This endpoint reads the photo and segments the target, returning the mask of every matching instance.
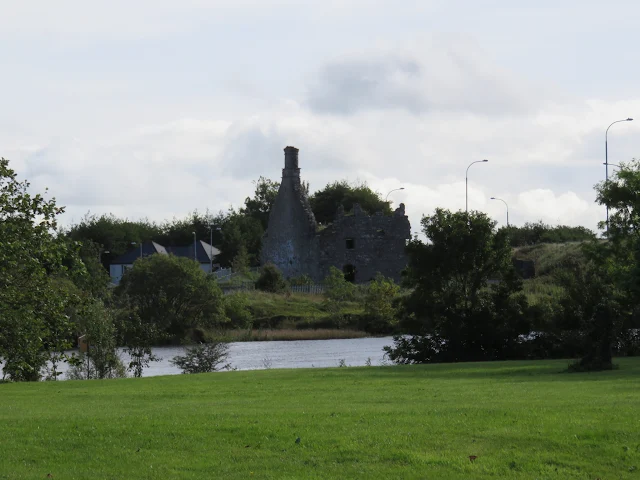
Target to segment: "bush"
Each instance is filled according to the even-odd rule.
[[[105,379],[123,378],[127,377],[126,369],[120,357],[115,353],[109,356],[106,360],[98,357],[93,357],[88,353],[82,353],[78,356],[73,357],[70,362],[70,367],[66,374],[67,379],[72,380]]]
[[[256,289],[268,292],[277,293],[286,293],[289,289],[288,285],[282,274],[274,264],[267,264],[262,268],[262,272],[255,284]]]
[[[231,321],[234,328],[251,328],[253,323],[251,311],[249,309],[249,302],[246,294],[241,292],[239,292],[230,294],[225,297],[225,314]]]
[[[331,266],[329,275],[325,278],[324,287],[325,297],[329,300],[335,302],[342,302],[354,300],[356,295],[356,286],[352,283],[346,280],[343,273],[338,268]]]
[[[397,323],[397,310],[394,305],[394,300],[398,295],[400,290],[398,285],[391,280],[378,273],[375,279],[369,284],[365,298],[364,305],[365,313],[371,319],[367,330],[378,333],[388,333]]]
[[[227,360],[228,354],[228,345],[225,343],[219,343],[213,342],[206,344],[200,344],[196,346],[187,348],[185,356],[177,356],[170,360],[170,363],[181,369],[184,374],[204,373],[213,372],[223,369],[231,369],[230,364],[226,364],[221,367],[218,366]]]

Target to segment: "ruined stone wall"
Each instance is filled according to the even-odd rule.
[[[317,262],[316,231],[317,225],[306,194],[300,180],[300,170],[298,166],[298,149],[291,147],[285,147],[285,167],[282,172],[282,179],[276,200],[270,211],[268,230],[263,239],[261,257],[262,264],[271,263],[276,265],[287,278],[298,277],[305,274],[315,277],[315,273]]]
[[[287,279],[307,275],[317,282],[322,282],[329,273],[329,268],[333,266],[344,272],[348,265],[355,269],[354,281],[358,283],[369,282],[378,272],[399,282],[400,275],[407,262],[405,251],[406,240],[410,239],[410,224],[403,204],[390,216],[384,216],[381,212],[372,216],[365,214],[358,205],[354,205],[354,215],[345,216],[343,210],[339,211],[335,221],[320,232],[301,182],[298,164],[298,149],[288,146],[285,150],[285,166],[278,194],[270,213],[268,229],[263,238],[261,257],[262,264],[274,263]]]
[[[399,283],[401,271],[406,267],[407,261],[405,250],[406,241],[410,238],[410,225],[403,203],[391,216],[384,216],[381,212],[372,216],[366,215],[358,205],[354,205],[354,215],[346,216],[340,211],[333,224],[319,233],[318,249],[320,270],[318,273],[319,281],[327,276],[332,265],[344,272],[346,266],[352,266],[355,270],[355,283],[361,283],[371,281],[379,272]]]

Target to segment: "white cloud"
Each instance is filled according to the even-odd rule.
[[[496,115],[527,112],[538,109],[554,98],[550,91],[545,92],[496,64],[475,44],[457,37],[433,35],[419,38],[410,49],[396,47],[365,52],[355,52],[333,60],[322,66],[310,82],[307,101],[312,110],[324,113],[347,114],[378,109],[401,109],[416,114],[427,112],[455,112],[459,115],[467,112],[485,115]]]

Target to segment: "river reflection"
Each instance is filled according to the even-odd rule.
[[[228,362],[234,368],[238,370],[254,370],[272,368],[277,369],[292,368],[337,367],[342,359],[347,366],[364,366],[369,362],[373,365],[380,365],[386,363],[384,355],[383,347],[392,344],[392,337],[382,337],[380,338],[367,338],[324,340],[278,341],[244,342],[230,343]],[[151,362],[149,367],[143,370],[143,377],[180,374],[180,370],[168,362],[174,357],[184,353],[185,347],[155,347],[152,352],[162,359],[157,362]],[[129,361],[128,356],[121,351],[121,357],[126,366]],[[67,364],[60,365],[58,370],[66,373]],[[62,374],[59,378],[66,379],[66,375]]]

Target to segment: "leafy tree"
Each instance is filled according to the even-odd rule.
[[[193,234],[195,233],[197,239],[208,243],[213,242],[213,246],[219,246],[222,242],[222,238],[221,227],[227,216],[225,213],[221,212],[215,215],[208,212],[201,214],[196,210],[185,218],[181,219],[173,219],[172,221],[162,224],[160,235],[154,239],[162,245],[173,246],[189,245],[193,243]]]
[[[222,293],[214,278],[206,274],[195,261],[187,258],[170,255],[152,255],[135,262],[132,268],[125,273],[115,292],[116,296],[127,299],[127,312],[133,310],[143,325],[153,324],[159,332],[163,332],[173,339],[181,338],[191,329],[198,327],[208,328],[226,321],[224,314]]]
[[[255,183],[256,187],[253,198],[247,197],[245,200],[245,205],[239,212],[246,216],[251,217],[259,221],[264,231],[267,230],[269,215],[271,208],[274,203],[278,193],[280,183],[261,176]]]
[[[487,360],[514,358],[519,355],[520,335],[530,333],[526,314],[527,302],[522,290],[522,283],[511,266],[511,250],[505,232],[495,232],[495,223],[482,213],[453,212],[437,208],[435,214],[422,219],[423,232],[429,240],[427,244],[414,240],[408,246],[409,265],[406,274],[406,284],[413,289],[403,302],[404,314],[403,324],[410,336],[394,338],[394,346],[385,348],[391,359],[400,363],[441,362]]]
[[[64,348],[67,340],[71,337],[72,327],[69,311],[79,300],[75,290],[61,286],[56,280],[70,276],[63,260],[72,258],[74,267],[82,269],[75,247],[55,233],[57,225],[57,216],[63,212],[63,208],[56,206],[55,199],[47,200],[40,194],[29,194],[29,183],[18,181],[16,173],[10,168],[8,160],[0,159],[0,355],[4,360],[3,374],[13,381],[32,381],[40,379],[42,370],[52,351]],[[80,276],[83,272],[74,272]]]
[[[323,303],[323,309],[331,314],[334,323],[339,327],[343,327],[347,322],[347,320],[342,312],[345,302],[351,301],[355,300],[356,294],[356,286],[345,279],[345,275],[337,268],[332,266],[329,271],[329,275],[325,278],[323,283],[325,300]]]
[[[610,212],[606,244],[597,242],[585,245],[584,250],[590,262],[583,268],[577,268],[564,278],[566,294],[563,305],[566,318],[579,327],[585,338],[585,355],[573,368],[580,370],[612,369],[612,350],[640,324],[640,218],[638,214],[640,203],[640,162],[634,160],[622,166],[611,179],[596,186],[598,204],[609,206]],[[607,226],[602,222],[601,227]]]
[[[131,242],[139,243],[158,239],[163,231],[160,226],[147,220],[133,221],[118,218],[112,214],[99,216],[86,214],[79,223],[70,227],[66,232],[67,236],[73,240],[86,244],[92,243],[93,253],[106,268],[110,264],[111,260],[123,254],[131,248]]]
[[[330,183],[323,189],[315,192],[309,199],[312,210],[318,222],[322,224],[331,223],[334,219],[339,207],[342,206],[347,213],[352,212],[354,204],[358,203],[363,210],[371,215],[380,210],[385,214],[391,214],[390,202],[384,201],[379,193],[374,191],[364,183],[360,184],[350,184],[345,180]]]
[[[185,356],[177,356],[170,360],[170,363],[181,369],[183,374],[192,374],[214,372],[221,369],[229,369],[231,364],[226,364],[221,367],[220,365],[227,360],[229,349],[227,343],[211,343],[203,344],[187,348]]]
[[[243,274],[243,275],[248,273],[250,265],[250,258],[246,248],[244,245],[241,245],[236,256],[234,258],[232,264],[232,268],[234,273]]]
[[[140,315],[138,299],[121,294],[118,299],[118,308],[116,312],[116,322],[119,341],[124,347],[124,352],[129,355],[130,359],[127,369],[137,378],[141,377],[143,370],[149,366],[150,362],[158,361],[162,359],[153,353],[153,347],[167,338],[166,332],[162,331],[154,318]]]
[[[275,293],[284,293],[288,291],[289,287],[281,272],[277,268],[274,264],[267,264],[262,268],[262,272],[255,285],[258,290]]]
[[[364,301],[364,310],[370,322],[369,328],[374,331],[381,332],[386,332],[397,323],[397,309],[394,303],[400,291],[400,287],[394,283],[392,279],[385,278],[382,274],[378,273],[373,281],[368,285]]]
[[[88,351],[79,355],[74,361],[68,375],[72,379],[95,379],[118,378],[126,376],[125,368],[117,352],[117,338],[116,325],[113,318],[113,313],[107,309],[102,301],[95,300],[86,304],[78,313],[78,329],[83,335],[85,341],[88,345]]]
[[[220,247],[221,253],[219,258],[220,262],[223,266],[231,266],[234,258],[239,254],[242,247],[246,249],[251,265],[258,265],[262,239],[264,230],[259,220],[252,217],[231,211],[222,224],[222,241]]]

